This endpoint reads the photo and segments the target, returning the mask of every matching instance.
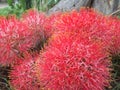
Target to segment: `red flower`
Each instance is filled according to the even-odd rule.
[[[112,33],[110,37],[111,37],[111,39],[109,39],[109,40],[106,38],[106,40],[105,41],[106,43],[109,43],[109,46],[108,48],[110,53],[113,55],[120,55],[120,28],[119,25],[120,25],[120,20],[118,18],[112,18],[113,17],[109,18],[111,20],[109,21],[109,26],[111,28],[111,33]],[[107,41],[108,40],[108,41]]]
[[[54,13],[49,16],[48,15],[47,21],[49,22],[45,24],[48,24],[46,25],[47,27],[46,28],[54,31],[57,30],[56,27],[55,23],[60,21],[59,20],[59,19],[63,13],[59,12],[55,13]],[[59,30],[59,29],[58,28],[58,30]]]
[[[24,14],[23,17],[19,20],[14,17],[10,17],[7,19],[3,17],[0,18],[0,53],[1,51],[0,58],[0,64],[4,65],[8,65],[11,64],[15,62],[17,57],[20,56],[21,56],[21,54],[27,51],[33,49],[31,50],[41,49],[43,45],[50,36],[51,34],[50,30],[47,30],[46,25],[48,25],[46,21],[48,21],[45,15],[36,11],[32,10],[31,10]]]
[[[41,54],[41,59],[40,57],[38,61],[37,68],[38,68],[36,72],[40,72],[38,75],[38,77],[40,81],[41,86],[47,90],[47,89],[52,90],[103,90],[104,88],[109,86],[110,72],[109,73],[110,69],[109,66],[111,65],[109,59],[108,61],[107,55],[102,49],[102,44],[93,42],[92,43],[89,37],[86,37],[85,33],[79,33],[79,34],[72,32],[63,32],[65,33],[60,33],[55,35],[49,44]]]
[[[21,19],[24,24],[26,24],[33,33],[34,35],[30,38],[34,38],[33,41],[35,45],[33,46],[36,47],[36,45],[41,43],[42,41],[42,43],[46,41],[51,35],[51,29],[48,28],[49,23],[48,19],[44,13],[39,13],[38,11],[34,10],[28,10],[27,13],[23,14],[22,18]]]
[[[36,55],[36,57],[28,56],[24,59],[19,60],[19,62],[15,65],[14,66],[10,73],[10,77],[11,81],[10,79],[10,85],[16,90],[40,90],[39,87],[37,80],[35,76],[34,63],[37,57]]]
[[[14,17],[9,17],[9,19],[3,18],[1,16],[0,21],[0,53],[1,51],[0,58],[0,64],[5,65],[7,65],[13,63],[16,59],[16,57],[20,55],[20,53],[29,49],[33,43],[34,42],[29,41],[28,38],[30,38],[32,33],[29,30],[26,25],[25,25]]]
[[[64,13],[56,17],[56,19],[54,21],[54,28],[56,28],[58,30],[62,30],[67,31],[65,30],[70,31],[75,30],[79,30],[79,28],[83,28],[83,30],[87,30],[89,28],[94,25],[94,22],[95,24],[97,19],[101,19],[102,17],[100,16],[103,16],[99,14],[95,11],[91,9],[81,9],[80,12],[74,11],[76,10],[73,11]]]
[[[72,31],[79,32],[77,31],[81,30],[90,34],[91,34],[91,38],[96,39],[94,40],[99,40],[105,43],[106,48],[110,50],[109,52],[113,53],[114,54],[119,54],[120,52],[120,47],[119,49],[120,43],[120,34],[119,36],[120,30],[119,26],[120,24],[120,20],[116,18],[108,17],[110,16],[105,16],[99,13],[93,9],[81,9],[79,12],[75,11],[73,11],[61,14],[54,18],[53,23],[52,25],[55,30],[62,31]],[[54,14],[53,16],[55,16]],[[114,45],[114,49],[113,47]]]

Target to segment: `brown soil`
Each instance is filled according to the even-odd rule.
[[[0,66],[0,90],[10,90],[9,84],[8,83],[8,79],[9,81],[8,75],[10,68],[8,67],[4,67]]]

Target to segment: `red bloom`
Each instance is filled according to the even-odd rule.
[[[26,25],[25,25],[14,17],[10,17],[9,19],[4,18],[0,18],[0,53],[1,51],[0,58],[0,64],[6,65],[10,64],[14,62],[17,56],[19,56],[22,51],[25,51],[29,49],[33,43],[34,42],[29,41],[29,39],[32,33],[29,30]]]
[[[97,12],[93,9],[82,9],[78,12],[77,11],[73,11],[65,13],[64,13],[56,17],[55,18],[52,25],[54,29],[61,31],[72,31],[79,32],[77,31],[81,30],[90,34],[91,34],[91,38],[99,40],[105,43],[107,45],[105,45],[107,49],[108,49],[112,51],[108,51],[114,54],[119,54],[120,52],[120,47],[119,49],[120,43],[120,34],[119,36],[120,30],[119,26],[120,24],[120,20],[116,18],[116,19],[111,17],[105,16]],[[113,48],[114,45],[114,50]]]
[[[59,17],[61,17],[62,13],[60,12],[56,13],[54,13],[49,16],[48,15],[47,21],[49,22],[45,24],[48,24],[46,25],[47,27],[45,28],[55,31],[53,30],[57,30],[56,27],[55,22],[58,22],[59,22]],[[58,30],[59,30],[59,29],[58,28]],[[58,21],[57,21],[57,20],[58,20]]]
[[[109,82],[108,81],[110,78],[110,74],[109,70],[110,70],[109,66],[111,65],[109,59],[108,61],[107,55],[102,49],[102,44],[98,43],[95,43],[91,42],[90,38],[86,37],[84,33],[82,34],[83,33],[78,34],[73,32],[71,33],[67,33],[63,32],[65,33],[60,33],[55,35],[49,44],[41,54],[42,55],[40,59],[38,60],[37,73],[40,72],[38,77],[41,83],[40,84],[47,90],[47,89],[52,90],[102,90],[105,88],[103,87],[109,86]]]
[[[43,42],[44,42],[50,37],[51,33],[51,29],[48,28],[49,23],[48,19],[44,13],[39,13],[38,11],[34,10],[28,10],[27,13],[23,14],[22,18],[21,19],[24,24],[26,24],[33,33],[34,35],[30,38],[34,38],[33,41],[35,43],[34,47],[36,47],[36,44]]]
[[[119,24],[120,26],[120,20],[117,18],[112,18],[112,17],[108,19],[110,19],[109,24],[110,29],[111,27],[111,33],[112,33],[110,37],[112,38],[108,40],[110,41],[106,41],[109,39],[106,38],[105,42],[108,43],[109,43],[109,47],[108,48],[111,54],[114,55],[120,55],[120,29]]]
[[[46,27],[47,24],[44,22],[48,21],[45,15],[41,13],[41,14],[36,11],[32,10],[31,10],[24,14],[23,17],[19,20],[14,17],[9,17],[8,19],[0,17],[0,52],[1,52],[0,57],[0,64],[5,65],[7,65],[15,62],[17,57],[22,55],[20,54],[23,53],[27,51],[33,49],[31,50],[41,49],[41,48],[46,40],[50,37],[51,33],[49,29],[48,31]]]
[[[95,11],[91,9],[81,9],[80,12],[74,11],[64,13],[58,16],[54,21],[54,27],[58,30],[62,30],[67,31],[65,30],[70,31],[75,30],[79,30],[79,28],[83,28],[84,31],[85,29],[85,31],[89,28],[94,25],[95,22],[96,24],[97,19],[101,19],[102,17],[103,16],[99,14]]]
[[[14,66],[10,73],[10,77],[11,81],[10,79],[10,85],[16,90],[40,90],[39,87],[37,80],[35,76],[34,63],[37,57],[36,58],[31,56],[28,56],[24,59],[19,60],[19,62],[15,65]]]

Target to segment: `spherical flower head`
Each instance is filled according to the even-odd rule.
[[[15,64],[10,73],[10,84],[13,89],[18,90],[39,90],[39,85],[36,83],[38,83],[36,78],[35,75],[34,65],[35,59],[37,56],[36,57],[28,56],[24,59],[18,60],[20,61]]]
[[[4,65],[8,65],[12,63],[16,60],[16,56],[17,58],[20,54],[21,53],[24,51],[28,50],[33,44],[34,43],[29,40],[29,39],[32,34],[29,30],[26,25],[21,22],[17,19],[15,19],[17,18],[13,16],[11,17],[7,18],[9,19],[2,17],[0,19],[0,52],[1,52],[0,56],[1,60],[0,58],[0,64]]]
[[[38,43],[45,42],[51,35],[51,29],[48,28],[49,22],[49,21],[45,14],[41,12],[36,11],[38,10],[31,9],[29,10],[25,13],[22,15],[21,21],[28,26],[29,29],[32,33],[33,31],[33,36],[30,38],[34,39],[32,40],[34,43],[33,48],[35,48]]]
[[[83,31],[91,34],[91,38],[92,37],[99,39],[105,40],[107,38],[105,37],[110,37],[111,33],[111,27],[109,23],[109,17],[107,17],[102,14],[98,12],[94,9],[86,9],[84,8],[79,11],[80,12],[73,10],[74,11],[64,13],[57,17],[54,21],[54,28],[56,28],[56,30],[63,31],[73,31],[77,32],[81,30]]]
[[[98,40],[99,40],[105,43],[106,49],[107,49],[111,50],[109,52],[113,54],[119,54],[120,52],[120,47],[119,49],[120,41],[119,43],[120,36],[119,34],[120,30],[119,26],[120,24],[120,20],[118,18],[114,18],[109,16],[106,16],[98,12],[94,9],[87,9],[84,8],[80,9],[80,11],[75,11],[75,10],[68,12],[66,12],[60,15],[55,18],[54,17],[53,25],[52,23],[53,28],[57,30],[58,31],[73,31],[73,30],[77,32],[80,30],[84,31],[85,32],[90,33],[92,38]]]
[[[65,32],[63,33],[55,34],[48,45],[45,49],[41,54],[41,58],[38,59],[37,64],[37,73],[39,72],[38,76],[37,76],[40,81],[41,86],[47,90],[49,89],[50,90],[104,90],[104,88],[109,86],[110,72],[109,73],[110,69],[109,66],[111,65],[106,53],[104,51],[103,53],[102,44],[93,42],[88,38],[84,37],[84,34],[71,33],[67,32],[66,34]]]
[[[106,44],[109,44],[108,50],[109,49],[110,54],[114,56],[114,55],[117,56],[117,55],[120,55],[120,35],[119,35],[120,34],[120,27],[119,26],[120,25],[120,20],[118,18],[115,17],[111,17],[109,18],[109,26],[111,28],[111,32],[112,34],[111,34],[111,40],[110,39],[109,40],[106,38],[105,42],[106,42]],[[108,41],[107,41],[108,40]]]

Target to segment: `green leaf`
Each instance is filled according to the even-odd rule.
[[[13,2],[15,1],[12,0],[7,0],[7,2],[9,6],[13,6]]]
[[[26,1],[24,0],[19,0],[19,2],[21,6],[25,11],[26,8]]]

